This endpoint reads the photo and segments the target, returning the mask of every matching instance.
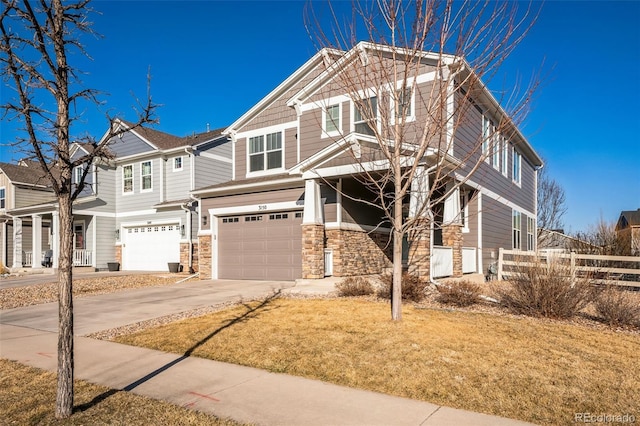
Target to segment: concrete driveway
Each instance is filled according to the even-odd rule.
[[[74,331],[76,335],[81,336],[99,331],[186,311],[229,302],[266,296],[294,286],[295,282],[221,280],[212,280],[208,281],[195,281],[157,287],[151,287],[120,291],[108,294],[74,298]],[[58,325],[58,307],[56,302],[1,311],[0,323],[57,333]]]

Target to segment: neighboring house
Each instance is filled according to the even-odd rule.
[[[116,123],[125,131],[109,143],[110,159],[95,159],[86,176],[85,187],[73,206],[73,225],[74,265],[106,269],[110,262],[119,262],[123,270],[167,270],[168,262],[180,262],[184,268],[197,270],[198,245],[196,240],[198,217],[197,201],[189,196],[189,192],[199,186],[221,183],[231,178],[231,147],[226,136],[221,135],[221,129],[185,137],[178,137],[145,127],[132,127],[131,123],[120,121]],[[55,199],[48,193],[49,197],[27,206],[7,209],[5,214],[15,222],[33,222],[33,247],[41,240],[42,251],[52,250],[52,267],[58,266],[59,240],[56,236],[59,228],[59,219]],[[25,238],[19,238],[14,226],[13,234],[7,233],[6,244],[14,253],[32,249]],[[41,267],[43,254],[36,249],[29,260],[9,259],[8,265],[15,267],[24,266]],[[71,149],[72,160],[77,159],[91,152],[93,146],[76,142]],[[80,168],[73,171],[73,183],[78,180],[84,171]]]
[[[640,256],[640,209],[633,211],[622,211],[615,228],[618,239],[624,246],[624,253],[628,255]]]
[[[544,229],[540,228],[536,247],[540,253],[569,253],[573,251],[577,252],[588,251],[600,248],[592,244],[579,238],[565,234],[563,229],[553,230]]]
[[[360,43],[348,53],[324,50],[314,56],[263,99],[224,131],[232,138],[233,181],[199,188],[191,193],[200,199],[200,278],[275,279],[320,278],[328,275],[341,276],[380,273],[390,266],[389,228],[379,210],[354,200],[363,199],[373,203],[375,199],[358,179],[353,156],[372,148],[369,123],[363,122],[361,113],[344,91],[329,89],[334,69],[325,65],[325,55],[365,55],[382,47],[367,43]],[[535,251],[537,171],[543,162],[517,129],[513,127],[510,140],[502,138],[498,151],[479,166],[478,172],[436,209],[436,228],[432,235],[428,229],[407,244],[414,255],[405,254],[408,270],[423,276],[458,276],[468,272],[484,272],[497,257],[499,247]],[[487,123],[496,123],[508,118],[492,96],[486,90],[477,98],[465,131],[455,132],[453,157],[481,138]],[[414,93],[430,93],[429,79],[435,69],[437,58],[425,53],[423,74],[418,77]],[[412,98],[413,120],[427,120]],[[338,132],[343,137],[329,137]],[[409,202],[408,211],[415,207]]]
[[[32,206],[42,203],[52,202],[55,198],[44,172],[38,163],[24,160],[16,164],[0,163],[0,263],[8,267],[20,267],[31,262],[33,247],[37,247],[36,253],[49,249],[51,243],[50,236],[50,228],[48,223],[43,224],[37,214],[31,214]],[[43,229],[40,233],[33,233],[34,225]],[[19,216],[14,216],[14,212],[18,212]]]

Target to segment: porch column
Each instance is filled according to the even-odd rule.
[[[52,228],[51,234],[52,234],[51,246],[52,254],[52,268],[57,269],[59,264],[60,242],[60,232],[59,213],[55,210],[52,214],[52,220],[51,224]]]
[[[319,183],[313,179],[309,179],[305,181],[305,191],[302,230],[302,272],[303,278],[312,279],[324,278],[324,225]]]
[[[409,245],[408,256],[408,269],[410,274],[415,275],[426,280],[430,280],[431,234],[432,224],[426,206],[428,202],[429,184],[429,178],[428,173],[424,166],[417,168],[411,186],[409,209],[409,218],[415,218],[415,225],[407,237]]]
[[[453,276],[458,277],[462,276],[462,251],[463,241],[460,202],[460,192],[459,188],[454,188],[455,182],[450,182],[447,186],[447,192],[452,191],[446,199],[444,203],[443,222],[442,229],[443,245],[453,248]]]
[[[32,217],[32,269],[37,269],[42,267],[42,216],[33,214]]]
[[[8,239],[6,233],[7,230],[6,221],[0,223],[0,234],[2,238],[2,241],[0,241],[0,262],[3,267],[9,266],[7,264],[7,245]]]
[[[22,219],[17,217],[13,218],[13,263],[12,268],[22,268],[22,231]]]

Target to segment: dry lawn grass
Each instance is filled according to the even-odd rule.
[[[154,275],[142,275],[128,275],[90,278],[74,280],[74,284],[73,292],[75,297],[109,293],[127,289],[154,286],[168,285],[173,284],[180,279],[184,277],[178,275],[171,277],[166,277]],[[0,289],[0,310],[10,309],[44,303],[54,302],[58,300],[58,293],[57,282],[32,285],[21,287]]]
[[[440,404],[543,424],[572,424],[576,412],[640,415],[640,370],[636,366],[640,347],[640,336],[632,333],[617,333],[555,321],[467,312],[427,309],[405,305],[401,324],[390,322],[389,304],[360,299],[316,300],[275,299],[260,305],[256,302],[117,338],[119,342],[261,368]]]
[[[187,425],[210,425],[229,426],[240,425],[235,421],[221,419],[164,402],[121,391],[116,392],[103,399],[99,398],[110,390],[81,381],[75,381],[75,395],[76,409],[71,418],[66,420],[59,420],[54,417],[56,376],[52,373],[25,366],[11,361],[0,359],[0,423],[6,425]]]

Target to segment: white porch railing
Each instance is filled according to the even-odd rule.
[[[73,266],[92,266],[93,262],[92,250],[79,249],[75,249],[73,255]]]
[[[433,273],[433,277],[444,277],[453,275],[453,248],[450,247],[434,246],[431,261],[431,266]]]
[[[462,247],[462,270],[463,274],[466,273],[475,273],[477,270],[477,261],[476,248],[472,247]]]
[[[23,253],[23,258],[22,260],[23,266],[32,266],[33,258],[33,253],[30,251],[26,251],[24,252]]]

